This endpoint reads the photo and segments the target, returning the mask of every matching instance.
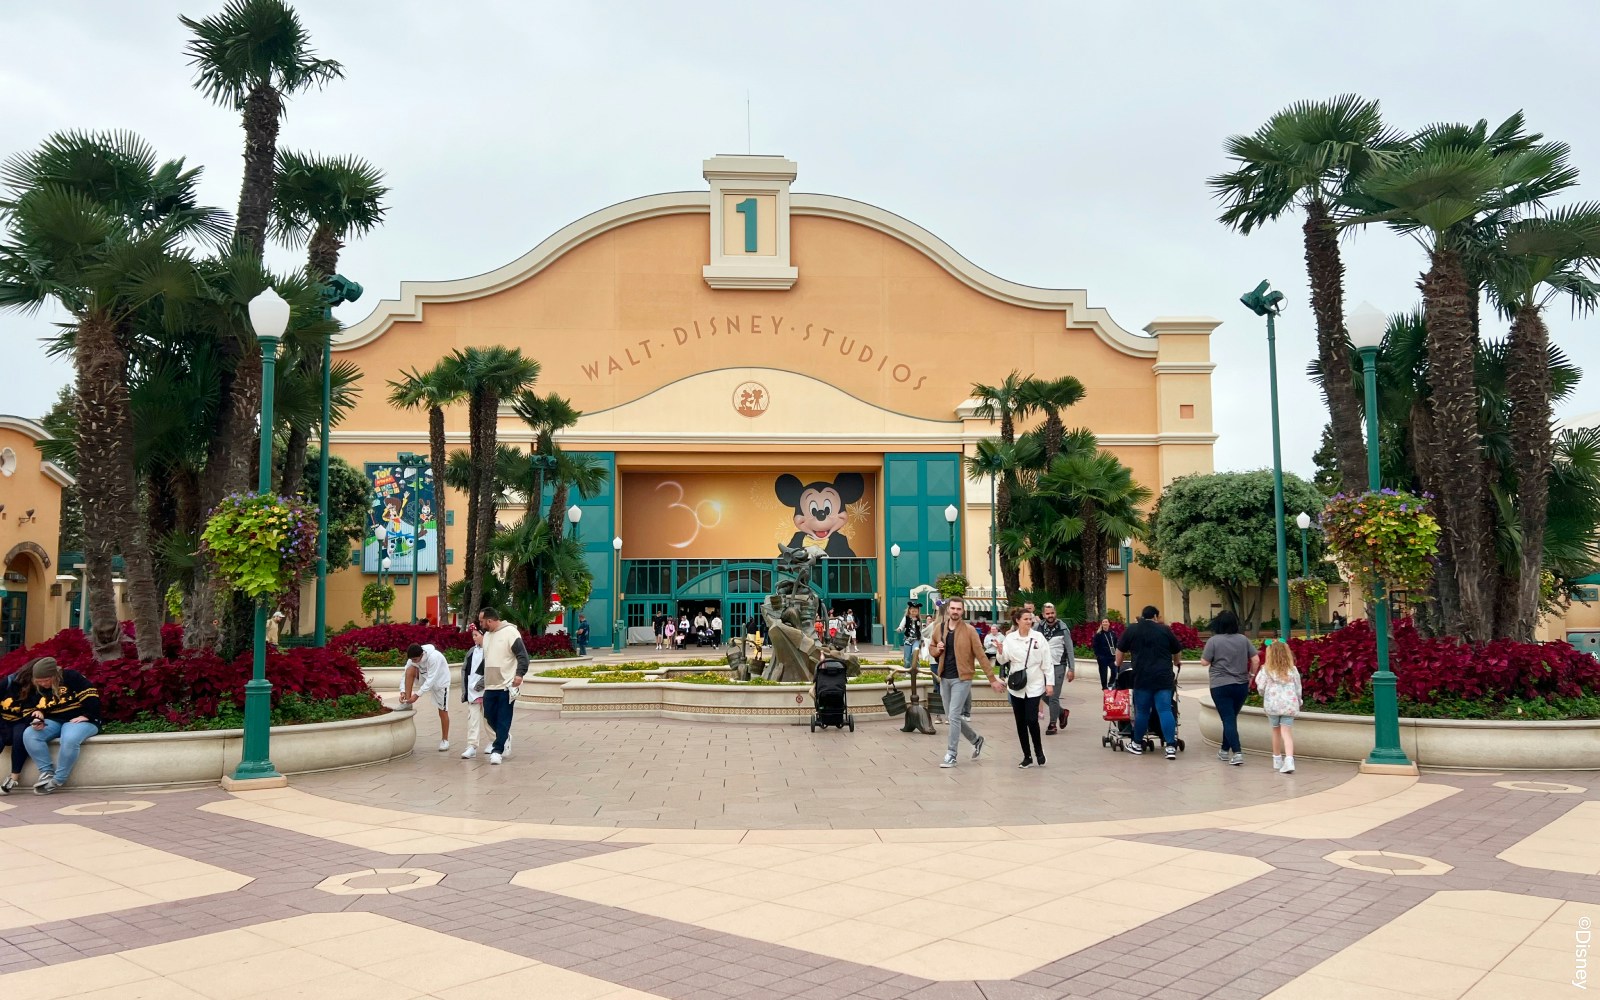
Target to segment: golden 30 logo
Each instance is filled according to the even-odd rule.
[[[748,381],[739,385],[734,391],[732,401],[737,412],[747,417],[755,417],[765,413],[771,403],[767,388],[759,382]]]

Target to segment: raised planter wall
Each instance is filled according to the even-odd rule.
[[[1544,721],[1527,722],[1401,718],[1400,744],[1412,761],[1420,766],[1491,770],[1600,770],[1600,720]],[[1370,716],[1302,712],[1294,723],[1295,757],[1360,763],[1373,748],[1374,722]],[[1247,705],[1238,718],[1240,741],[1246,750],[1271,754],[1271,728],[1262,709]],[[1220,745],[1221,721],[1208,690],[1184,697],[1186,705],[1199,705],[1186,721],[1197,720],[1203,737],[1212,745]]]
[[[201,732],[142,734],[100,734],[86,741],[67,785],[71,789],[215,784],[234,771],[242,756],[243,730],[236,729]],[[281,774],[297,774],[364,766],[401,758],[412,752],[416,737],[413,712],[403,709],[364,719],[271,728],[270,757]],[[24,783],[30,785],[37,777],[30,762],[24,772]],[[51,744],[52,756],[58,751],[58,744]]]
[[[569,679],[559,687],[561,698],[559,709],[564,718],[610,718],[655,717],[694,721],[781,725],[810,720],[814,707],[809,685],[729,685],[695,684],[649,679],[634,683],[591,684],[585,679]],[[889,688],[883,684],[850,685],[847,694],[848,709],[859,723],[887,718],[881,699]],[[982,685],[974,685],[974,713],[1010,712],[1007,696]],[[926,685],[919,684],[919,694],[926,698]],[[908,687],[902,684],[900,690],[909,693]]]

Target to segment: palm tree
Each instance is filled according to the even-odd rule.
[[[1025,380],[1020,388],[1021,412],[1043,412],[1046,418],[1043,427],[1044,458],[1047,465],[1062,451],[1065,431],[1061,416],[1062,411],[1082,401],[1086,389],[1078,379],[1069,375],[1047,380],[1031,377]]]
[[[147,663],[160,655],[161,608],[145,520],[138,515],[135,434],[129,388],[130,344],[139,313],[150,306],[170,315],[198,293],[198,273],[182,243],[190,238],[220,238],[228,232],[224,215],[195,203],[199,170],[184,171],[181,159],[159,164],[151,147],[130,133],[62,133],[51,137],[36,151],[7,160],[2,174],[6,192],[0,211],[8,227],[0,252],[0,307],[33,310],[53,299],[73,317],[68,333],[76,371],[78,485],[83,509],[95,655],[103,661],[121,656],[111,569],[114,548],[121,548],[129,581],[139,658]]]
[[[1042,454],[1036,440],[1025,437],[1009,442],[993,438],[978,440],[975,454],[965,459],[968,477],[976,482],[995,478],[995,512],[997,557],[1007,593],[1013,594],[1021,590],[1020,565],[1023,560],[1037,556],[1037,550],[1029,544],[1027,533],[1014,530],[1013,502],[1023,485],[1023,476],[1042,465]]]
[[[389,403],[401,409],[425,408],[428,413],[431,464],[435,472],[435,487],[439,492],[436,547],[443,554],[446,545],[445,478],[447,463],[444,409],[460,401],[464,395],[463,387],[448,380],[442,362],[426,373],[415,371],[403,372],[401,380],[388,382],[391,389]],[[439,562],[438,585],[440,614],[444,615],[448,605],[448,568],[442,554]]]
[[[1579,310],[1590,311],[1600,299],[1600,288],[1589,276],[1600,262],[1600,205],[1593,203],[1562,208],[1549,214],[1510,222],[1500,242],[1498,259],[1490,263],[1489,289],[1500,309],[1512,319],[1506,353],[1507,369],[1506,394],[1510,407],[1511,464],[1517,491],[1516,508],[1522,542],[1503,629],[1517,641],[1532,642],[1539,617],[1540,579],[1546,563],[1542,544],[1549,521],[1548,484],[1556,445],[1552,430],[1552,368],[1547,362],[1551,340],[1542,313],[1552,297],[1565,292]]]
[[[293,8],[281,0],[230,0],[218,15],[198,20],[180,16],[180,21],[192,34],[184,49],[196,73],[194,87],[215,103],[241,113],[246,140],[234,245],[242,255],[259,261],[264,253],[276,179],[276,147],[285,98],[343,76],[340,63],[315,57],[308,33]],[[256,449],[256,424],[261,401],[261,367],[253,335],[246,324],[231,370],[224,373],[219,421],[208,455],[207,505],[229,492],[249,490]]]
[[[1343,266],[1338,242],[1340,229],[1355,213],[1350,197],[1363,175],[1399,151],[1401,137],[1384,126],[1378,103],[1348,93],[1326,101],[1300,101],[1279,112],[1253,134],[1232,136],[1225,143],[1229,157],[1238,162],[1235,170],[1210,178],[1209,185],[1226,206],[1219,221],[1246,234],[1296,208],[1304,210],[1303,236],[1321,368],[1327,374],[1322,386],[1332,425],[1339,469],[1346,491],[1361,492],[1368,488],[1357,390],[1352,390],[1343,315]]]
[[[980,402],[973,413],[978,419],[999,421],[1000,429],[1000,444],[1009,446],[1016,442],[1015,421],[1026,410],[1022,395],[1023,377],[1015,369],[997,386],[974,384],[971,395]],[[1012,547],[1003,546],[999,555],[1008,593],[1020,589],[1020,565]],[[1003,476],[997,489],[996,512],[998,532],[1003,536],[1010,528],[1010,483]]]
[[[278,154],[276,191],[272,207],[271,235],[293,249],[308,248],[307,272],[315,281],[325,281],[337,271],[339,253],[348,238],[367,234],[382,222],[388,208],[382,203],[388,192],[381,172],[359,157],[322,157],[282,150]],[[298,491],[313,421],[290,421],[281,491],[288,495]],[[319,375],[329,344],[325,342],[313,350],[300,352],[279,370],[291,369]]]
[[[1110,540],[1142,534],[1140,509],[1152,499],[1153,492],[1133,479],[1132,472],[1110,453],[1096,450],[1092,452],[1078,451],[1059,456],[1039,479],[1040,496],[1068,506],[1079,523],[1077,534],[1080,543],[1085,605],[1089,620],[1096,620],[1104,615],[1106,606],[1106,554]]]
[[[1486,123],[1433,126],[1416,137],[1408,154],[1373,169],[1364,179],[1363,190],[1374,210],[1354,221],[1362,223],[1380,221],[1418,240],[1427,251],[1430,265],[1421,282],[1427,335],[1430,436],[1420,454],[1427,454],[1423,480],[1437,494],[1441,525],[1441,565],[1454,573],[1453,607],[1444,608],[1446,628],[1461,639],[1480,640],[1493,637],[1496,615],[1493,539],[1476,381],[1478,284],[1469,275],[1469,258],[1478,257],[1514,212],[1538,207],[1545,199],[1576,182],[1565,144],[1541,142],[1543,136],[1526,134],[1520,112],[1490,132]]]
[[[447,381],[460,387],[469,403],[469,441],[472,460],[472,475],[468,490],[467,605],[469,613],[477,608],[483,591],[496,506],[494,489],[495,467],[498,450],[498,413],[501,400],[516,396],[537,381],[540,371],[539,361],[523,356],[520,349],[492,346],[458,349],[440,363]]]
[[[571,489],[575,488],[583,499],[596,497],[604,487],[608,474],[605,466],[593,454],[573,453],[555,447],[556,464],[551,477],[555,487],[546,519],[552,540],[559,545],[563,539]]]

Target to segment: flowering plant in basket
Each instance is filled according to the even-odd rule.
[[[219,575],[227,584],[259,603],[269,603],[287,593],[315,569],[317,554],[317,524],[313,511],[296,500],[267,494],[237,493],[224,498],[210,513],[201,536],[201,549],[212,561]]]
[[[1431,580],[1440,532],[1439,524],[1428,509],[1431,497],[1386,489],[1357,495],[1338,495],[1325,505],[1320,520],[1329,546],[1334,550],[1340,567],[1369,592],[1380,579],[1389,590],[1424,590]]]
[[[1314,577],[1297,577],[1289,580],[1288,585],[1292,613],[1297,616],[1302,616],[1326,603],[1328,588],[1327,582]]]

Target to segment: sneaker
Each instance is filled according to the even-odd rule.
[[[0,784],[0,794],[9,794],[17,786],[19,782],[17,778],[8,776]]]
[[[1141,743],[1130,738],[1125,739],[1125,745],[1124,749],[1130,754],[1141,755],[1144,751]]]
[[[1284,759],[1282,755],[1275,754],[1273,757],[1273,767],[1274,771],[1281,771]]]
[[[505,741],[504,748],[502,752],[502,756],[509,756],[509,755],[514,737],[508,734]]]
[[[1172,761],[1177,759],[1177,749],[1175,745],[1167,745],[1165,748],[1165,755],[1167,760]]]
[[[954,768],[957,764],[956,755],[952,753],[947,753],[940,764],[940,768]]]
[[[1229,759],[1229,753],[1227,750],[1219,748],[1217,752],[1217,758],[1219,762],[1227,763]]]
[[[1244,755],[1240,752],[1236,752],[1232,754],[1230,762],[1232,766],[1241,766],[1244,762]]]
[[[501,765],[504,756],[500,753],[493,753],[491,752],[489,756],[489,763],[492,765]]]
[[[981,754],[985,743],[985,737],[979,735],[974,743],[971,758],[976,761]]]
[[[446,740],[441,740],[437,746],[438,751],[443,752],[448,751],[450,746],[449,742]]]
[[[1051,723],[1045,731],[1045,735],[1054,735],[1058,733],[1057,725]]]
[[[1291,755],[1286,755],[1279,773],[1288,774],[1293,773],[1295,769],[1294,757]]]
[[[35,793],[41,795],[49,795],[62,786],[51,776],[47,775],[39,781],[34,784],[33,788]]]
[[[476,746],[468,745],[461,755],[461,759],[472,759],[476,757],[478,751]]]
[[[1038,767],[1045,767],[1046,761],[1044,755],[1040,754],[1037,759],[1036,763]]]
[[[1030,758],[1024,758],[1018,765],[1018,769],[1026,769],[1034,766],[1034,761]]]

